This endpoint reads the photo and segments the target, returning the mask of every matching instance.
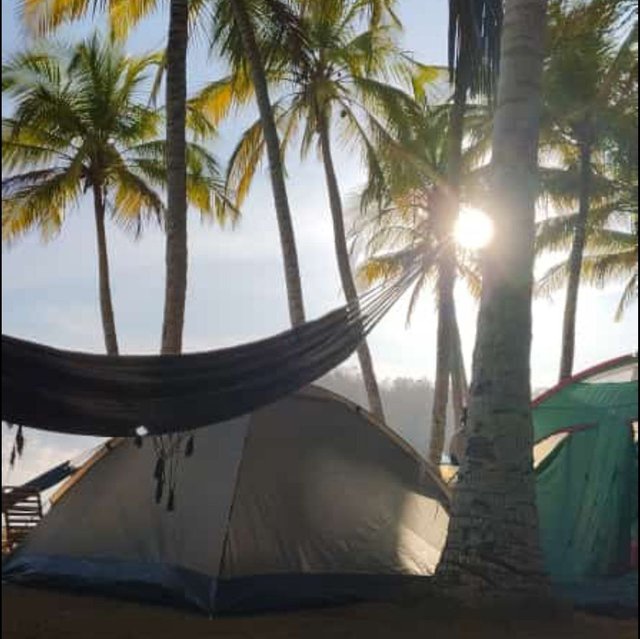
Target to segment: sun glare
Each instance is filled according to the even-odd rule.
[[[469,250],[479,250],[487,246],[490,242],[493,236],[494,229],[492,220],[483,212],[477,209],[465,208],[460,214],[454,230],[455,241],[462,247]]]

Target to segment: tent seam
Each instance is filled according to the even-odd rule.
[[[225,527],[225,533],[222,545],[222,550],[217,572],[216,581],[219,581],[222,573],[223,567],[225,563],[231,523],[235,505],[238,494],[239,479],[241,474],[248,441],[253,425],[252,413],[247,418],[248,422],[247,430],[245,434],[236,474],[233,486],[231,501],[229,507],[228,515]],[[217,585],[216,588],[216,596],[213,603],[215,609],[215,599],[217,599]]]

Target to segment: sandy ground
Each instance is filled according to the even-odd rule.
[[[184,612],[108,599],[80,596],[3,585],[2,598],[2,639],[11,639],[156,639],[379,639],[428,638],[472,639],[633,639],[638,636],[637,620],[615,620],[578,614],[564,622],[504,620],[494,621],[429,614],[424,604],[365,604],[354,606],[248,617],[226,617],[210,619]]]

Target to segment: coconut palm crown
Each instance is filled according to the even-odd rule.
[[[64,224],[71,209],[79,204],[86,193],[92,197],[97,227],[101,308],[107,353],[116,354],[118,350],[109,281],[105,223],[107,215],[116,223],[138,235],[149,220],[163,222],[166,210],[162,192],[166,184],[166,143],[159,135],[163,126],[162,112],[148,105],[148,85],[161,58],[159,54],[128,57],[118,45],[103,42],[97,35],[73,46],[42,43],[14,56],[3,65],[3,94],[11,99],[14,106],[12,115],[2,120],[2,150],[3,168],[2,191],[2,239],[9,243],[36,229],[46,241],[55,237]],[[195,142],[188,142],[188,201],[205,216],[222,220],[237,213],[226,197],[217,161],[205,147]]]

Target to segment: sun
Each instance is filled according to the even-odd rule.
[[[494,232],[493,222],[483,211],[471,208],[463,208],[455,225],[454,236],[457,244],[463,248],[470,250],[479,250],[486,247],[492,240]]]

